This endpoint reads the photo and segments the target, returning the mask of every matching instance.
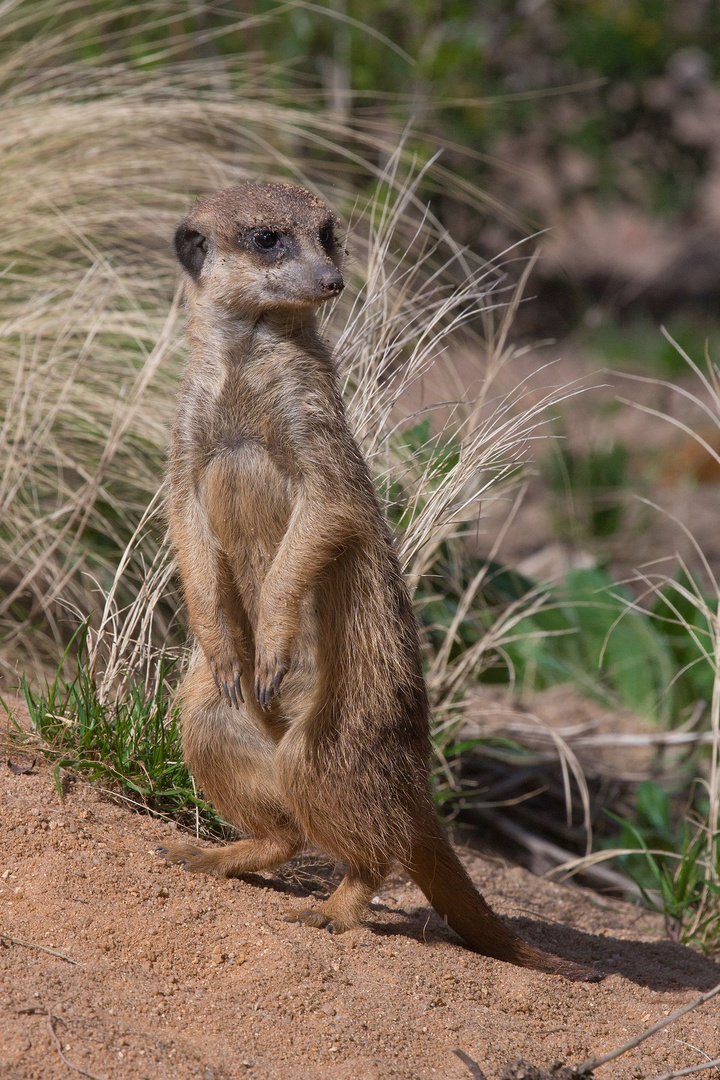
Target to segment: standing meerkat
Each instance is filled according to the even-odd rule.
[[[342,861],[348,872],[329,900],[315,909],[290,912],[288,918],[339,933],[362,922],[369,901],[395,864],[405,869],[441,917],[475,950],[491,957],[577,979],[598,978],[592,970],[542,952],[521,940],[491,910],[459,862],[435,813],[429,785],[429,712],[413,609],[365,461],[348,427],[330,350],[317,334],[316,311],[343,290],[342,256],[333,215],[320,200],[298,186],[249,184],[224,190],[198,204],[177,229],[174,248],[186,273],[187,331],[192,348],[181,391],[169,458],[169,520],[193,632],[198,646],[180,694],[186,764],[221,814],[249,838],[212,850],[176,842],[159,852],[190,871],[230,876],[276,867],[311,844]]]

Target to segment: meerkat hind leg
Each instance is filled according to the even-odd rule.
[[[386,878],[390,867],[378,871],[363,867],[348,870],[342,881],[326,902],[316,909],[292,909],[287,911],[284,917],[286,921],[300,922],[309,926],[326,929],[333,933],[342,933],[361,924],[372,896]]]
[[[301,850],[302,843],[295,835],[282,835],[270,837],[244,839],[220,848],[201,848],[185,842],[172,843],[156,849],[168,862],[181,865],[189,872],[213,874],[222,877],[233,877],[276,867],[292,858]]]

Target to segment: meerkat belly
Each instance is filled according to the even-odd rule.
[[[287,477],[278,469],[267,450],[259,440],[239,438],[220,449],[205,470],[205,496],[210,524],[223,550],[230,556],[236,578],[236,585],[252,618],[260,588],[285,533],[292,506],[292,489]]]

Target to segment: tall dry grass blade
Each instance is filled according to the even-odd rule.
[[[299,180],[321,194],[331,187],[337,209],[351,209],[374,176],[385,193],[354,227],[352,243],[358,265],[355,316],[340,335],[339,352],[357,378],[356,417],[374,454],[374,433],[386,430],[397,398],[384,383],[412,354],[411,380],[430,367],[453,333],[487,303],[483,283],[498,272],[480,267],[447,236],[424,204],[423,185],[449,190],[434,160],[418,162],[408,142],[387,126],[348,124],[318,108],[312,92],[274,90],[257,56],[248,56],[217,82],[220,66],[204,59],[174,63],[171,52],[205,41],[175,39],[167,55],[145,55],[135,65],[125,61],[135,19],[144,19],[143,30],[181,25],[187,6],[172,0],[160,11],[151,3],[89,11],[75,0],[6,0],[0,25],[0,105],[3,114],[0,219],[0,416],[0,447],[7,465],[1,484],[0,662],[12,669],[26,645],[34,664],[51,661],[67,639],[69,610],[91,612],[96,604],[93,580],[110,589],[114,571],[157,485],[181,356],[174,295],[177,276],[168,241],[191,196],[256,175]],[[127,605],[142,591],[143,568],[137,551],[118,586]],[[299,5],[279,5],[265,13],[244,15],[217,33],[238,31]],[[148,535],[145,561],[152,566],[160,541]],[[99,61],[75,62],[79,47]],[[31,646],[24,628],[36,626]]]

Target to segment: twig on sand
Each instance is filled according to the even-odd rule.
[[[516,822],[498,814],[474,808],[465,814],[468,820],[480,819],[521,845],[533,855],[543,856],[555,864],[546,876],[556,873],[559,867],[577,861],[572,853],[534,833]],[[614,888],[633,893],[640,898],[642,893],[638,886],[630,879],[622,874],[603,866],[591,865],[581,867],[582,874],[597,888]]]
[[[618,1057],[639,1045],[643,1041],[679,1018],[688,1012],[697,1008],[720,993],[720,983],[713,988],[679,1009],[672,1013],[620,1047],[600,1057],[587,1059],[573,1070],[576,1076],[581,1077],[591,1073],[600,1066]],[[683,1073],[667,1074],[673,1076],[684,1075]]]
[[[674,1080],[674,1078],[681,1077],[696,1073],[715,1067],[720,1067],[720,1058],[716,1058],[715,1060],[706,1062],[706,1063],[686,1068],[682,1070],[663,1074],[652,1079],[654,1080]]]
[[[48,1025],[51,1036],[61,1059],[67,1067],[93,1080],[107,1080],[107,1077],[102,1077],[90,1072],[79,1066],[71,1062],[65,1055],[63,1051],[62,1046],[54,1028],[54,1023],[55,1017],[53,1016],[52,1009],[47,1011]]]
[[[482,1071],[476,1061],[462,1050],[456,1047],[452,1052],[467,1066],[473,1079],[474,1080],[486,1080],[485,1074]]]
[[[78,966],[79,962],[61,952],[39,944],[25,941],[15,938],[0,930],[0,939],[7,941],[13,944],[34,949],[39,950],[62,959],[74,965]]]

